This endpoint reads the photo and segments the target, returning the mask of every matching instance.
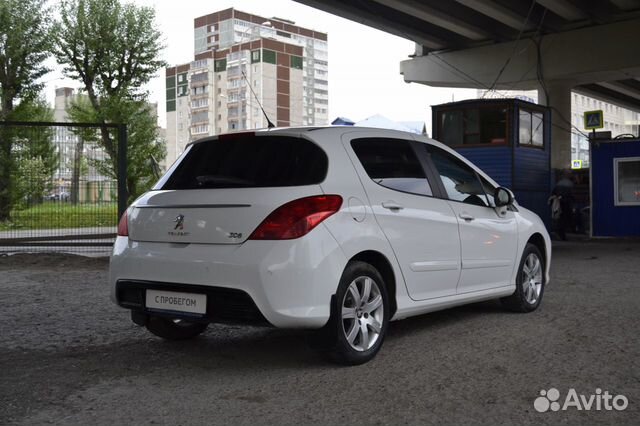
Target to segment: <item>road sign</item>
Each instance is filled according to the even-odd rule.
[[[582,160],[578,160],[580,159],[576,160],[572,160],[571,168],[574,169],[582,169]]]
[[[584,112],[584,128],[588,130],[599,129],[604,127],[603,112],[602,110],[595,110],[593,111],[588,111]]]

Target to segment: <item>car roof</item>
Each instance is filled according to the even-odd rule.
[[[210,136],[191,142],[187,146],[193,144],[204,142],[227,136],[231,138],[235,135],[240,136],[243,134],[253,134],[257,135],[278,134],[294,136],[300,136],[301,134],[314,132],[323,133],[336,133],[340,135],[351,133],[370,133],[375,132],[380,133],[385,136],[390,136],[394,135],[421,143],[430,144],[446,151],[454,155],[473,168],[482,176],[494,185],[500,186],[495,180],[476,165],[454,150],[446,145],[425,135],[417,134],[399,130],[369,127],[333,125],[327,125],[325,126],[303,126],[267,128]]]
[[[227,133],[217,135],[207,136],[197,140],[190,142],[190,144],[198,143],[216,139],[220,137],[232,137],[235,135],[240,136],[244,134],[253,134],[263,136],[267,134],[296,134],[316,132],[334,132],[342,134],[354,132],[379,132],[388,134],[390,133],[410,139],[424,135],[421,135],[400,130],[369,127],[364,127],[327,125],[325,126],[301,126],[281,127],[254,129],[239,132]]]

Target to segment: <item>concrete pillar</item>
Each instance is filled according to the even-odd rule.
[[[566,169],[570,167],[571,163],[572,118],[571,109],[571,90],[573,86],[570,82],[564,81],[551,81],[546,83],[547,93],[540,87],[538,90],[539,103],[551,107],[551,165],[552,169]]]

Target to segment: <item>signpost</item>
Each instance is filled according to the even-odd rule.
[[[595,141],[595,136],[596,130],[604,127],[603,110],[595,110],[593,111],[584,111],[584,128],[587,130],[592,130],[592,141]],[[589,167],[589,184],[590,190],[589,195],[590,205],[590,212],[593,212],[593,184],[592,167]],[[593,215],[590,213],[590,237],[593,237]],[[589,156],[590,162],[592,157],[592,144],[589,142]]]
[[[592,111],[584,111],[584,128],[587,130],[592,130],[599,129],[604,127],[603,112],[602,110],[596,110]]]

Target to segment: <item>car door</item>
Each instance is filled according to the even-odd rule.
[[[458,294],[484,290],[510,285],[512,273],[517,256],[517,225],[514,212],[504,206],[496,210],[493,198],[493,188],[486,179],[480,177],[473,168],[460,159],[445,150],[429,145],[428,149],[430,162],[440,178],[441,189],[446,194],[450,206],[458,220],[461,244],[462,269],[457,288]]]
[[[389,242],[400,266],[410,297],[416,301],[455,294],[461,266],[458,224],[446,200],[435,198],[423,166],[416,154],[413,140],[390,137],[380,137],[381,132],[364,133],[360,131],[343,136],[344,144],[351,157],[364,188],[376,220]]]

